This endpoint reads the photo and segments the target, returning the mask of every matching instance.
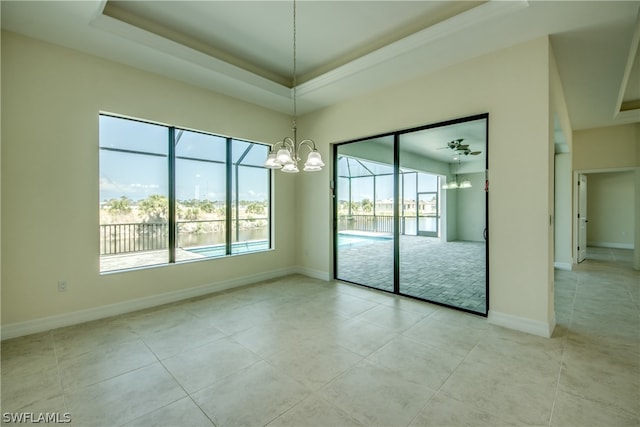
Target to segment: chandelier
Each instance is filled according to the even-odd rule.
[[[293,99],[293,127],[292,125],[293,138],[287,137],[273,145],[264,164],[265,167],[271,169],[279,169],[283,172],[291,173],[295,173],[299,172],[298,163],[301,160],[300,155],[301,147],[306,146],[310,151],[306,160],[303,171],[320,171],[324,165],[320,154],[317,150],[314,142],[309,139],[305,139],[299,142],[297,140],[297,130],[296,123],[297,111],[296,92],[297,88],[296,49],[296,4],[295,0],[293,2]]]
[[[458,157],[453,159],[458,161],[458,166],[456,171],[454,181],[443,184],[441,188],[444,190],[471,188],[472,186],[470,180],[466,179],[459,183],[458,182],[458,174],[460,167],[461,162]]]

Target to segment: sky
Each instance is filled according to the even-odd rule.
[[[393,175],[388,175],[388,173],[392,173],[393,169],[391,165],[383,165],[370,161],[358,160],[368,169],[376,173],[384,173],[386,174],[377,176],[375,184],[376,200],[393,200],[394,193],[393,189],[394,185]],[[349,169],[353,175],[361,175],[351,179],[351,193],[352,201],[356,202],[360,202],[365,199],[374,200],[374,186],[373,177],[369,175],[365,168],[356,166],[352,164]],[[420,192],[438,192],[438,179],[437,175],[417,172],[418,185],[417,190]],[[408,200],[416,200],[416,175],[412,173],[405,173],[404,198]],[[347,200],[349,196],[348,184],[349,180],[341,177],[338,181],[338,200]],[[341,164],[341,170],[337,173],[341,176],[348,175],[347,168],[343,167],[346,156],[340,160]],[[354,162],[353,158],[348,161]]]
[[[164,126],[101,115],[100,120],[100,147],[144,152],[148,154],[125,153],[100,149],[100,201],[118,199],[124,196],[136,201],[158,194],[166,196],[168,192],[168,128]],[[197,132],[177,130],[176,161],[176,199],[181,200],[194,199],[218,201],[225,199],[225,165],[220,162],[226,161],[226,138]],[[240,167],[240,200],[260,201],[268,199],[268,170],[248,167]],[[235,162],[251,146],[241,164],[261,166],[268,155],[268,146],[233,140],[232,145],[232,157]],[[195,158],[207,161],[190,160]]]

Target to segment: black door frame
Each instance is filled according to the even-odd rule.
[[[338,231],[338,202],[337,197],[338,167],[338,146],[379,138],[393,136],[394,168],[394,204],[393,208],[394,216],[393,220],[394,228],[394,253],[393,294],[399,295],[427,302],[486,317],[489,311],[490,303],[489,285],[490,281],[489,260],[489,235],[489,183],[488,179],[489,161],[489,113],[483,113],[475,115],[468,116],[407,129],[400,130],[332,144],[333,156],[333,180],[331,184],[333,201],[333,233],[334,237],[333,254],[333,279],[342,280],[337,277]],[[484,185],[485,195],[485,239],[486,243],[485,252],[485,312],[480,312],[471,310],[437,301],[428,300],[414,296],[400,293],[400,215],[399,202],[400,192],[398,183],[400,179],[400,136],[408,133],[472,121],[485,119],[485,181]],[[387,291],[360,283],[348,282],[382,291]],[[420,227],[416,223],[416,230]]]

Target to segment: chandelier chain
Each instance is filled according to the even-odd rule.
[[[284,172],[291,173],[295,173],[299,172],[298,163],[301,159],[299,153],[303,145],[310,150],[303,171],[320,171],[325,166],[320,154],[316,148],[316,144],[310,139],[304,139],[298,143],[297,138],[297,129],[296,125],[297,111],[297,43],[296,0],[293,0],[293,68],[292,85],[293,107],[293,138],[287,137],[273,145],[264,164],[265,167],[271,169],[280,169]]]
[[[294,0],[293,3],[293,105],[294,109],[293,113],[294,119],[294,128],[295,126],[295,122],[297,115],[297,103],[296,99],[297,81],[297,65],[296,32],[296,1]]]

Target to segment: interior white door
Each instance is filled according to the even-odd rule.
[[[585,260],[587,251],[587,225],[588,221],[587,214],[587,176],[584,174],[580,174],[578,178],[578,237],[577,262],[579,263]]]

